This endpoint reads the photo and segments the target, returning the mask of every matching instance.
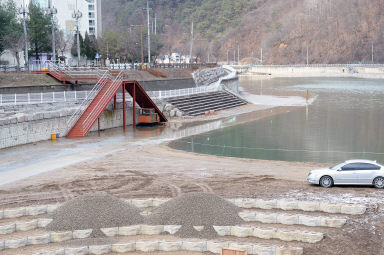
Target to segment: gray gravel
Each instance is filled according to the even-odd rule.
[[[158,225],[182,225],[182,228],[175,234],[181,237],[192,238],[214,238],[218,236],[212,226],[216,225],[221,226],[232,226],[241,224],[245,222],[238,216],[238,213],[241,209],[222,198],[212,194],[206,193],[188,193],[173,199],[163,204],[152,212],[152,214],[147,217],[147,224]],[[194,229],[193,226],[204,226],[204,230],[199,232]]]
[[[87,229],[93,229],[92,237],[103,237],[104,235],[99,228],[104,228],[142,224],[144,221],[144,217],[140,213],[139,209],[113,196],[105,194],[92,194],[90,195],[84,195],[67,202],[56,210],[52,215],[53,220],[47,227],[48,230],[55,231],[63,231]]]

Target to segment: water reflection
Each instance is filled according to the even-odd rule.
[[[291,95],[303,92],[308,89],[312,95],[317,93],[318,97],[313,105],[308,105],[298,110],[264,119],[233,126],[190,138],[177,141],[171,144],[172,147],[190,151],[193,138],[193,151],[202,153],[238,157],[291,161],[336,162],[352,158],[374,159],[384,162],[384,113],[384,87],[383,80],[370,80],[338,78],[332,79],[310,78],[291,78],[286,79],[278,78],[261,81],[251,79],[241,80],[241,84],[248,93],[260,93],[263,84],[263,93],[270,95]],[[210,139],[206,140],[207,135]]]

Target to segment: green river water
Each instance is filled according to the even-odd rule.
[[[306,90],[317,97],[313,104],[290,112],[259,120],[234,125],[206,133],[174,141],[169,146],[186,151],[193,151],[199,153],[235,157],[274,160],[312,162],[337,162],[355,158],[362,159],[373,159],[384,163],[384,80],[344,78],[276,78],[265,80],[260,80],[249,78],[240,78],[240,86],[249,93],[260,95],[304,95]]]

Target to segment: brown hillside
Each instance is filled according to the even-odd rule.
[[[226,61],[228,53],[229,60],[238,59],[238,46],[240,50],[240,58],[260,58],[260,48],[263,48],[263,64],[302,64],[306,63],[308,46],[309,63],[339,63],[360,62],[371,63],[372,45],[374,49],[374,63],[384,62],[384,43],[383,39],[384,9],[384,0],[250,0],[242,7],[243,11],[234,13],[233,19],[225,26],[224,31],[207,34],[196,28],[194,47],[194,55],[200,56],[207,62],[209,53],[211,61]],[[186,0],[182,1],[174,1],[174,5],[165,10],[155,1],[150,1],[158,16],[160,40],[163,46],[160,54],[168,54],[172,52],[189,53],[189,39],[190,19],[199,14],[206,6],[200,1]],[[113,0],[105,8],[105,22],[104,27],[120,31],[127,30],[126,24],[133,23],[137,24],[141,23],[145,24],[145,15],[139,10],[140,2],[135,0],[129,1]],[[139,15],[135,14],[127,17],[117,25],[113,22],[119,13],[118,7],[124,8],[128,2],[131,9],[137,6]],[[194,20],[197,28],[201,27],[201,24],[215,24],[217,17],[213,15],[203,20]],[[175,15],[185,11],[186,6],[193,6],[191,10],[192,15]],[[226,4],[226,0],[217,0]]]

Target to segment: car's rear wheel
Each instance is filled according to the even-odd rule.
[[[384,188],[384,178],[382,177],[377,177],[373,180],[373,184],[375,188],[382,189]]]
[[[332,187],[334,183],[332,177],[328,176],[324,176],[320,178],[320,183],[319,181],[320,186],[325,187],[323,188],[328,188]]]

